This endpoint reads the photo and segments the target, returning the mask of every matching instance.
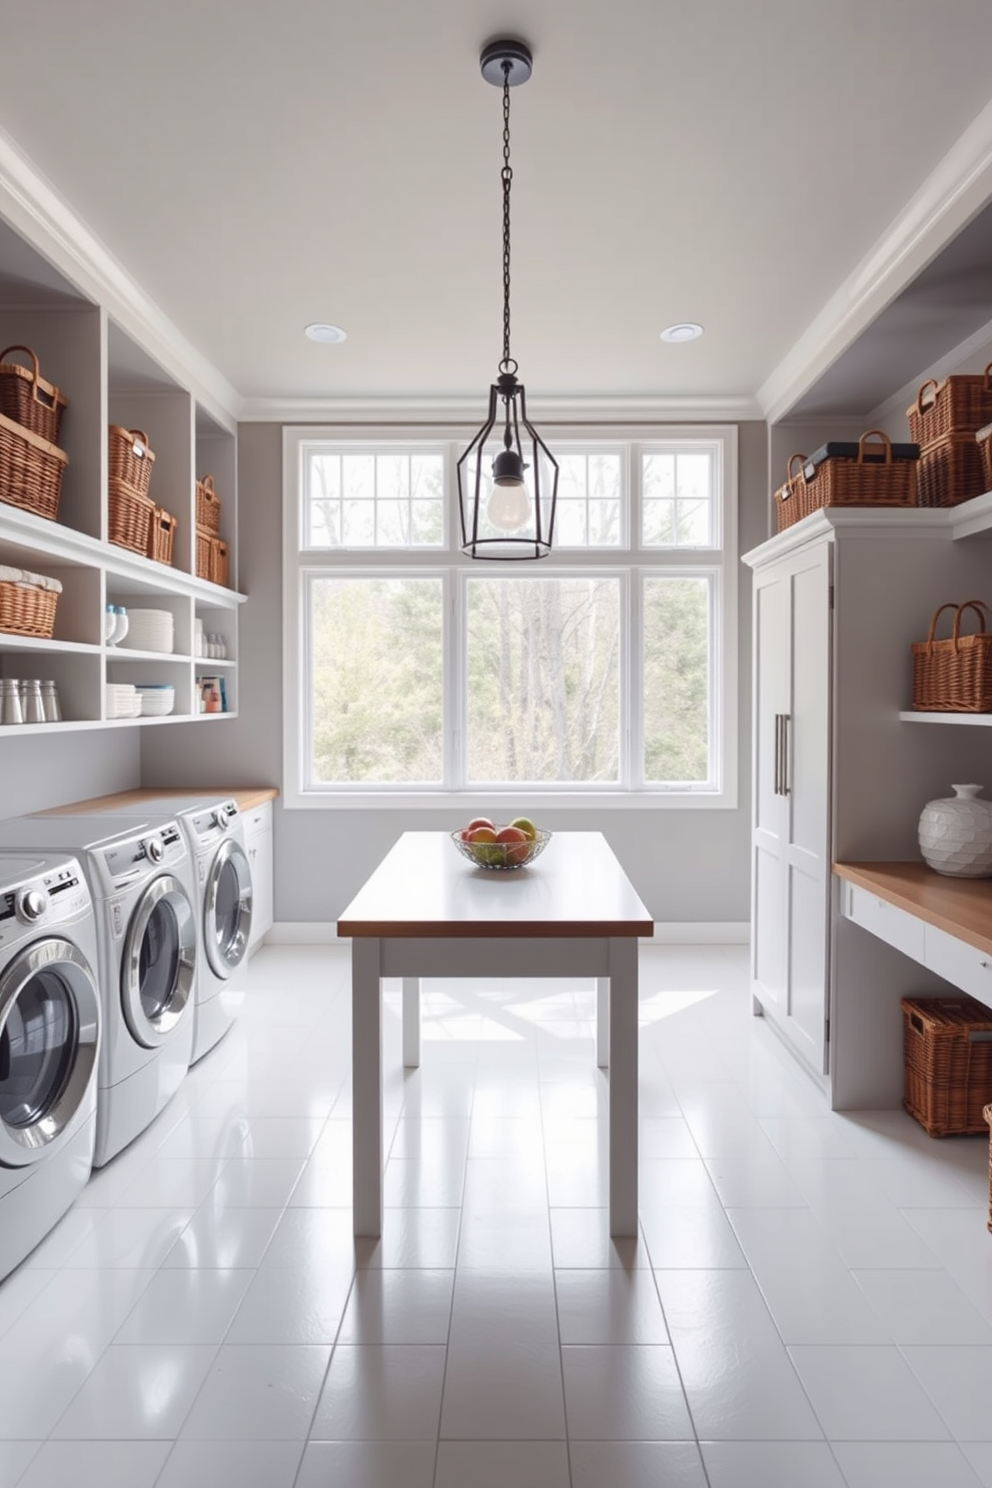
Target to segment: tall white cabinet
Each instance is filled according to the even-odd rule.
[[[827,1043],[823,992],[827,961],[827,904],[830,874],[829,848],[830,600],[831,545],[823,540],[803,544],[758,569],[754,585],[755,774],[752,854],[753,996],[812,1068],[825,1072]]]
[[[992,785],[992,733],[983,727],[929,727],[899,716],[911,705],[910,643],[924,638],[930,614],[941,603],[988,593],[991,572],[989,543],[974,535],[967,510],[828,509],[808,517],[744,556],[753,573],[752,991],[755,1011],[765,1014],[837,1107],[897,1104],[894,1048],[899,1039],[898,1000],[891,989],[928,985],[900,955],[842,920],[832,862],[916,859],[918,814],[927,800],[950,793],[951,781],[974,780]]]

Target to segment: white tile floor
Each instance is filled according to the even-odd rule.
[[[423,1068],[405,1075],[399,1064],[399,984],[387,983],[387,1218],[381,1244],[351,1240],[348,951],[346,947],[264,948],[251,964],[249,1005],[232,1034],[196,1068],[154,1128],[98,1175],[56,1231],[0,1289],[0,1488],[648,1488],[992,1488],[992,1236],[987,1232],[988,1153],[982,1138],[933,1142],[902,1112],[833,1115],[762,1022],[749,1017],[744,948],[642,951],[642,1237],[611,1244],[605,1211],[605,1079],[592,1060],[593,990],[565,982],[425,983]]]

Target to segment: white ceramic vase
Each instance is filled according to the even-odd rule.
[[[929,802],[922,810],[919,825],[919,844],[924,860],[934,870],[945,875],[977,878],[992,876],[992,802],[977,799],[982,786],[972,784],[951,786],[956,796]]]

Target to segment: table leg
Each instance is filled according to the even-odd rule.
[[[610,1014],[610,979],[606,977],[596,978],[596,1056],[597,1066],[602,1069],[609,1069],[610,1061],[609,1024]]]
[[[378,938],[355,937],[352,942],[352,1092],[353,1114],[353,1219],[355,1236],[381,1236],[383,1209],[383,1123],[381,944]]]
[[[614,1237],[632,1237],[637,1235],[638,1206],[638,944],[634,937],[609,941],[610,990],[609,1003],[609,1023],[611,1066],[609,1086],[609,1156],[610,1234]]]
[[[403,1065],[408,1068],[416,1068],[420,1066],[421,1060],[420,985],[420,979],[416,977],[402,977],[402,1027]]]

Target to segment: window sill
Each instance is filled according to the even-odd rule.
[[[422,792],[396,791],[284,793],[281,802],[285,809],[320,810],[456,810],[461,814],[488,814],[503,805],[515,815],[558,810],[622,811],[627,810],[689,810],[736,809],[738,802],[733,793],[692,791],[591,793],[561,792],[542,792],[526,788],[516,791],[501,789],[465,792],[428,791]]]

